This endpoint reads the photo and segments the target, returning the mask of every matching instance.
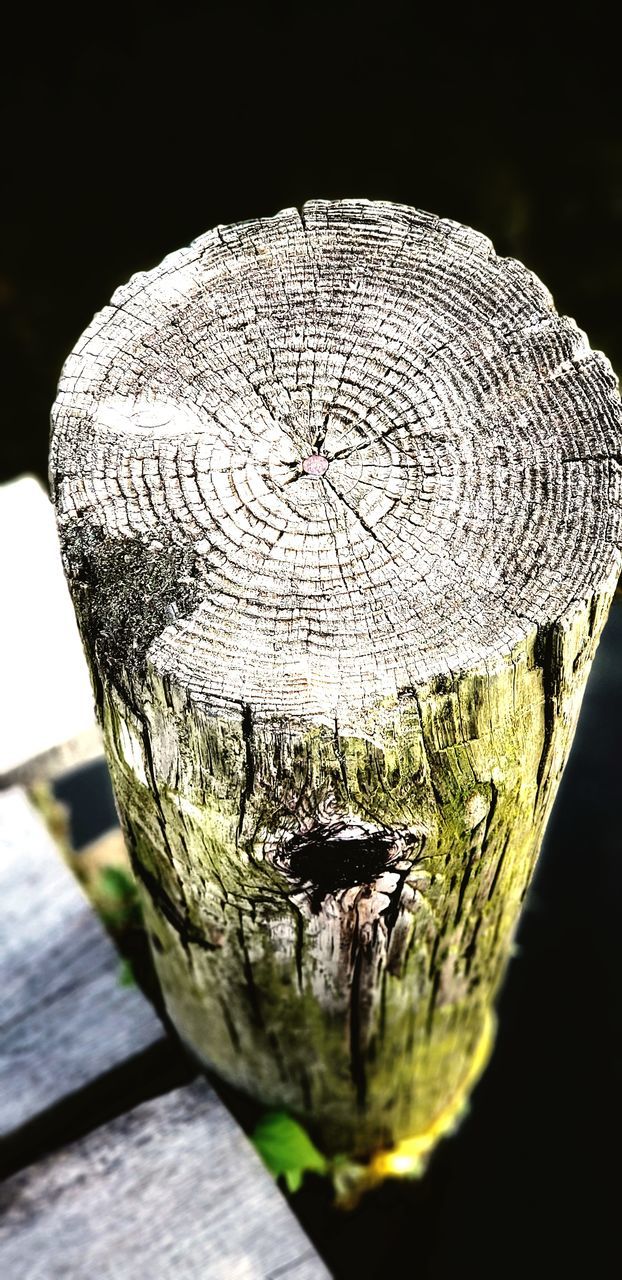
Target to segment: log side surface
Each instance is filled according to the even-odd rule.
[[[120,289],[88,329],[65,365],[53,414],[51,476],[64,561],[90,666],[113,779],[169,1011],[182,1035],[225,1078],[312,1121],[327,1148],[365,1153],[411,1136],[437,1135],[453,1123],[490,1044],[490,1010],[574,730],[589,667],[620,570],[620,407],[614,374],[573,321],[558,315],[547,289],[519,262],[498,257],[486,237],[453,222],[388,202],[312,201],[303,208],[212,231]]]
[[[90,1280],[94,1276],[130,1280],[234,1280],[328,1280],[328,1273],[239,1128],[207,1085],[199,1082],[142,1105],[0,1185],[0,1268],[4,1276],[30,1280]]]

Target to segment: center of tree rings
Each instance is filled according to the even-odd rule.
[[[302,470],[308,475],[314,477],[319,477],[323,475],[328,468],[329,463],[327,458],[320,454],[310,454],[302,463]]]

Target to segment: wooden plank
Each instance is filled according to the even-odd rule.
[[[0,1192],[0,1273],[23,1280],[89,1280],[93,1277],[132,1280],[245,1280],[323,1280],[329,1275],[283,1199],[269,1181],[258,1157],[208,1085],[202,1080],[143,1105],[109,1123],[53,1157],[49,1157],[6,1182]]]
[[[14,788],[0,794],[0,1136],[9,1134],[109,1070],[165,1038],[161,1023],[139,990],[119,983],[119,957],[68,868],[63,863],[49,833],[21,790]]]
[[[27,476],[0,487],[0,544],[5,552],[0,559],[0,591],[6,622],[0,633],[0,706],[2,710],[2,733],[0,737],[0,786],[44,776],[101,753],[101,740],[95,721],[92,692],[72,608],[62,569],[53,510],[44,489],[36,479]]]

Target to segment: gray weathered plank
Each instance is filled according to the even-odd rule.
[[[0,1133],[3,1137],[137,1053],[162,1040],[165,1032],[151,1007],[137,989],[119,985],[119,957],[68,868],[63,863],[48,832],[20,789],[14,788],[0,794]]]
[[[144,1104],[88,1135],[77,1143],[18,1174],[0,1188],[0,1273],[23,1280],[89,1280],[93,1277],[130,1280],[244,1280],[324,1280],[329,1275],[279,1194],[271,1187],[259,1159],[209,1086],[201,1081]]]
[[[6,623],[0,631],[0,706],[2,710],[2,731],[0,735],[0,787],[50,775],[80,761],[93,758],[101,752],[101,742],[94,715],[92,690],[61,565],[53,509],[41,484],[27,475],[0,487],[0,592]]]

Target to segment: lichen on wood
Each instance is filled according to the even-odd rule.
[[[308,1122],[323,1150],[367,1157],[405,1141],[421,1150],[452,1126],[488,1053],[490,1014],[572,737],[589,668],[620,572],[621,414],[613,372],[572,321],[557,315],[548,292],[522,264],[497,257],[486,238],[456,223],[388,202],[316,201],[270,218],[215,229],[122,288],[94,320],[65,365],[53,414],[51,475],[66,570],[90,667],[115,789],[167,1008],[184,1041],[225,1079]]]

